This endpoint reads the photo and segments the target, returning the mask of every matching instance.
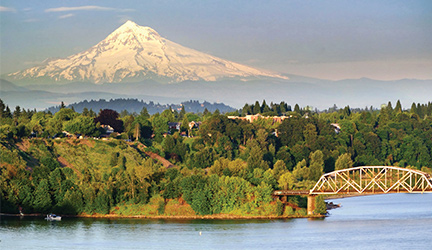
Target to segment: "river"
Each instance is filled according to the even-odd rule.
[[[342,207],[330,211],[330,215],[322,219],[247,220],[173,220],[64,218],[59,222],[49,222],[41,218],[2,217],[0,223],[0,250],[17,249],[147,249],[308,249],[432,249],[432,194],[387,194],[330,200],[336,204],[340,203]]]

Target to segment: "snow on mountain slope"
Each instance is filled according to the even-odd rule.
[[[223,78],[231,78],[236,77],[246,80],[250,78],[269,77],[287,79],[287,77],[278,74],[257,69],[229,61],[194,50],[180,45],[163,38],[154,30],[149,27],[140,26],[131,21],[127,21],[102,41],[86,51],[61,59],[50,60],[41,65],[21,71],[9,74],[9,78],[15,80],[49,80],[57,82],[80,81],[90,81],[96,83],[134,81],[145,79],[155,79],[167,82],[179,82],[189,80],[196,81],[200,80],[213,81]]]

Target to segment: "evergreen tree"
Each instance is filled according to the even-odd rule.
[[[388,108],[389,113],[393,112],[393,108],[390,100],[387,105],[387,110]]]
[[[34,197],[33,204],[34,207],[37,212],[47,213],[51,209],[52,203],[48,181],[46,179],[42,179],[37,187],[35,191]]]
[[[182,107],[178,117],[179,122],[180,121],[184,119],[182,118],[184,118],[186,113],[184,105],[181,105]]]
[[[285,102],[281,102],[280,105],[280,113],[282,114],[286,114],[284,113],[288,112],[288,108],[286,103]]]
[[[13,118],[18,119],[21,115],[21,111],[22,113],[20,106],[16,106],[15,110],[13,114]]]
[[[245,117],[244,116],[252,114],[251,106],[248,105],[250,104],[245,104],[243,108],[242,109],[241,116]]]
[[[309,165],[310,173],[310,179],[314,181],[318,181],[321,176],[322,176],[324,168],[324,154],[319,150],[316,151],[310,154],[310,167]]]
[[[130,113],[125,109],[126,110],[122,110],[119,114],[119,117],[123,118],[130,115]]]
[[[90,116],[90,113],[88,109],[87,108],[86,106],[83,110],[82,115],[85,116]]]
[[[9,107],[3,103],[3,102],[0,98],[0,121],[1,123],[2,119],[12,118],[12,117]]]
[[[5,115],[6,118],[12,118],[12,114],[10,110],[9,106],[6,106]]]
[[[294,108],[294,112],[295,112],[299,114],[301,114],[301,112],[300,108],[298,104],[296,104]]]
[[[143,107],[141,111],[140,112],[140,116],[144,118],[145,119],[149,119],[150,117],[150,116],[146,107]]]
[[[172,109],[172,113],[174,118],[174,121],[179,121],[180,119],[179,118],[179,114],[176,109]]]
[[[255,114],[259,114],[261,112],[261,108],[259,103],[260,102],[256,101],[254,106],[253,108],[253,112],[251,113]]]
[[[412,107],[411,105],[410,113],[415,114],[417,114],[417,107],[415,103],[413,101]]]
[[[203,112],[204,117],[205,116],[209,116],[207,115],[211,114],[209,110],[206,108],[205,108]]]
[[[263,100],[263,102],[260,108],[261,113],[271,112],[269,111],[271,111],[268,105],[267,105],[265,100]]]
[[[398,100],[396,106],[394,110],[396,113],[402,113],[402,107],[400,101],[401,100]]]
[[[180,128],[181,132],[186,132],[190,130],[189,125],[189,121],[187,116],[184,116],[181,122],[181,124]]]
[[[0,118],[4,117],[4,113],[6,108],[6,106],[0,98]]]
[[[424,116],[423,108],[424,106],[419,103],[417,105],[417,113],[415,114],[418,114],[420,118],[423,118]]]
[[[336,112],[338,109],[337,105],[335,104],[334,103],[333,107],[329,108],[329,112]]]
[[[351,114],[351,110],[349,106],[346,106],[343,111],[343,114],[346,116],[350,116]]]
[[[90,108],[89,115],[91,117],[96,117],[96,113],[91,109]]]

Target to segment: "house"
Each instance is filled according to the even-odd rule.
[[[62,132],[65,136],[66,137],[70,138],[74,135],[72,134],[67,131],[62,131]]]
[[[180,130],[181,124],[180,122],[169,122],[168,125],[170,130]]]
[[[335,123],[331,123],[331,126],[333,126],[336,134],[339,134],[341,132],[341,128],[339,124]]]
[[[101,125],[101,127],[107,132],[105,133],[109,135],[111,134],[115,131],[114,130],[110,125]]]
[[[198,122],[192,121],[187,125],[189,125],[189,129],[192,130],[194,128],[200,129],[199,128],[202,123],[203,122]]]
[[[271,119],[273,120],[273,124],[276,123],[282,123],[283,120],[289,118],[288,116],[262,116],[261,114],[257,114],[255,115],[247,115],[244,117],[232,116],[228,116],[228,119],[235,119],[246,120],[252,123],[257,120],[260,119]]]

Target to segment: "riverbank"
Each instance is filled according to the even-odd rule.
[[[94,214],[92,215],[79,215],[75,217],[88,218],[126,218],[149,219],[163,219],[186,220],[204,219],[215,220],[226,220],[233,219],[231,220],[252,219],[282,219],[305,218],[322,218],[326,215],[312,215],[300,216],[296,215],[290,216],[243,216],[223,214],[198,216],[200,215],[192,216],[163,216],[165,215],[149,216],[141,215],[129,216],[117,215],[113,214],[103,215]]]
[[[132,215],[124,216],[126,215],[108,214],[90,214],[92,215],[84,214],[78,215],[61,215],[62,217],[67,218],[95,218],[118,219],[128,219],[126,218],[135,219],[155,219],[178,220],[198,220],[202,219],[209,220],[233,220],[264,219],[284,219],[307,218],[322,218],[326,215],[312,215],[300,216],[296,215],[288,216],[243,216],[223,214],[214,215],[194,216],[169,216],[157,215],[153,216],[137,215]],[[26,214],[22,215],[18,214],[10,214],[0,213],[0,216],[21,217],[45,217],[45,214]]]

